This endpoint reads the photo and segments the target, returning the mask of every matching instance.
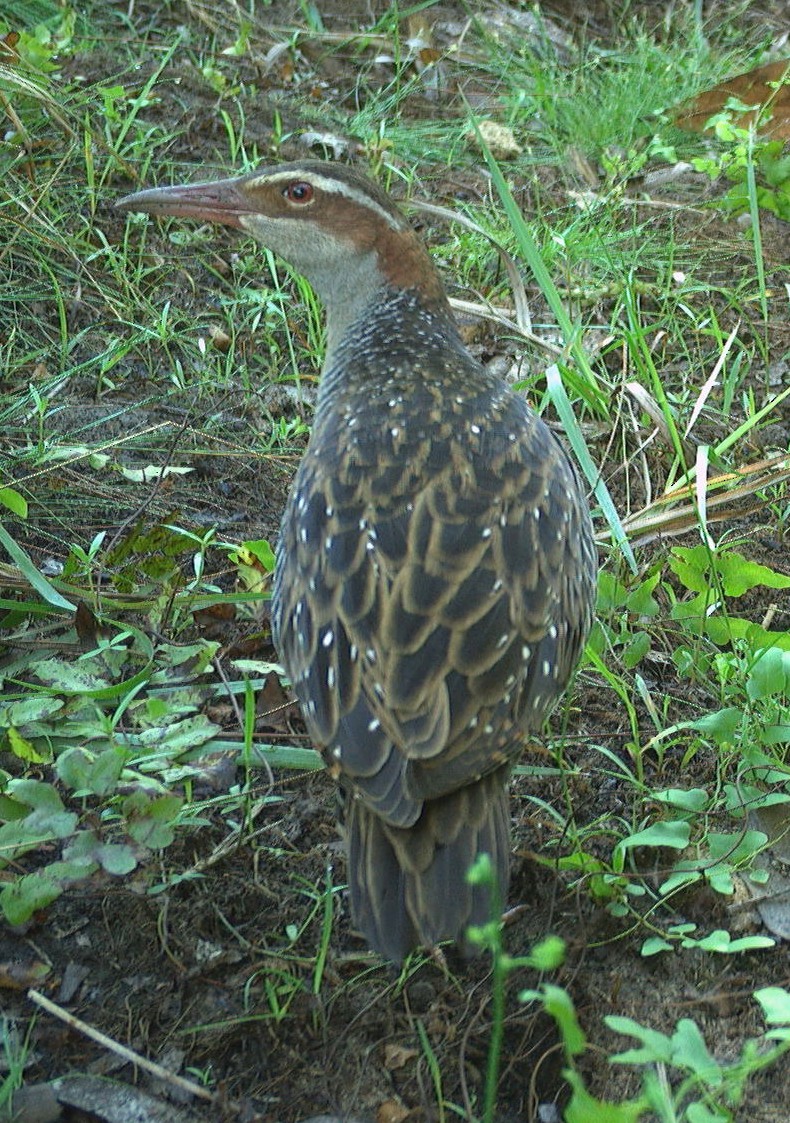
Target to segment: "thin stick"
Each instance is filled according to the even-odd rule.
[[[170,1084],[200,1099],[215,1103],[218,1099],[218,1095],[199,1085],[168,1070],[110,1038],[73,1015],[32,988],[27,993],[28,998],[47,1012],[112,1052]]]

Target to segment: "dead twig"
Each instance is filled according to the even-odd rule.
[[[27,993],[28,998],[42,1009],[110,1051],[167,1083],[199,1099],[213,1103],[218,1103],[221,1097],[216,1093],[168,1070],[107,1036],[70,1013],[34,989],[30,989]]]

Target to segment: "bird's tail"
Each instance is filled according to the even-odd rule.
[[[467,925],[484,925],[501,904],[497,897],[508,889],[510,859],[509,804],[505,768],[444,797],[426,803],[420,818],[411,828],[394,828],[369,809],[361,799],[349,799],[346,811],[349,880],[353,920],[375,950],[398,965],[415,946],[430,946],[447,939],[461,941]],[[495,878],[495,885],[470,885],[465,876],[481,853],[489,854]]]

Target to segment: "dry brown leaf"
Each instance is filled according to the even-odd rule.
[[[422,13],[409,16],[407,22],[408,36],[406,42],[411,53],[416,56],[420,56],[424,51],[429,57],[426,61],[435,61],[440,56],[440,52],[435,49],[433,41],[433,26]]]
[[[40,985],[51,973],[52,967],[40,961],[34,961],[30,964],[12,960],[0,962],[0,989],[19,990],[26,990],[30,987]]]
[[[384,1060],[385,1068],[391,1071],[402,1068],[411,1060],[418,1056],[418,1050],[414,1048],[410,1048],[397,1044],[390,1044],[384,1045]]]
[[[679,107],[675,116],[675,125],[688,130],[702,132],[709,118],[725,109],[728,101],[733,98],[751,107],[750,111],[735,116],[736,124],[744,128],[753,124],[762,136],[784,139],[790,138],[790,59],[782,59],[730,78]]]
[[[761,886],[747,880],[746,885],[752,897],[764,925],[772,935],[784,940],[790,940],[790,810],[787,803],[768,806],[749,812],[749,826],[766,833],[769,840],[768,846],[756,857],[755,865],[768,872],[768,880]]]
[[[289,721],[295,712],[294,708],[295,704],[283,688],[278,677],[270,674],[262,687],[256,693],[256,712],[258,716],[256,723],[256,729],[263,729],[279,731],[287,731],[289,727]]]
[[[216,325],[212,325],[209,329],[209,338],[212,347],[221,352],[226,352],[230,349],[231,338],[224,330]]]
[[[77,636],[83,648],[88,649],[96,646],[101,632],[99,621],[91,609],[82,601],[78,601],[74,620]]]
[[[376,1123],[402,1123],[409,1114],[409,1110],[397,1100],[392,1099],[384,1101],[380,1104],[376,1114]]]
[[[227,637],[230,625],[235,620],[237,610],[234,604],[226,602],[216,604],[198,608],[193,611],[193,620],[204,638],[218,640],[223,640]]]
[[[14,31],[9,31],[4,37],[0,38],[0,58],[5,63],[11,65],[17,65],[20,61],[20,57],[16,48],[20,38],[19,32]]]
[[[511,129],[496,122],[488,120],[478,122],[479,136],[491,152],[492,156],[497,160],[511,159],[520,154],[522,149],[517,142]],[[479,144],[478,135],[471,131],[468,135],[470,140]]]

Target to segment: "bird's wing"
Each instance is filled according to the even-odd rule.
[[[478,444],[433,440],[424,456],[380,456],[375,464],[360,465],[345,460],[335,472],[317,471],[318,458],[305,457],[283,522],[275,592],[276,642],[314,741],[360,796],[392,824],[406,827],[416,820],[426,799],[438,798],[501,766],[518,752],[524,729],[537,727],[566,683],[589,626],[584,611],[590,593],[567,575],[578,573],[580,551],[590,553],[588,584],[592,579],[592,547],[577,483],[564,452],[543,426],[531,424],[528,441],[500,425]]]

